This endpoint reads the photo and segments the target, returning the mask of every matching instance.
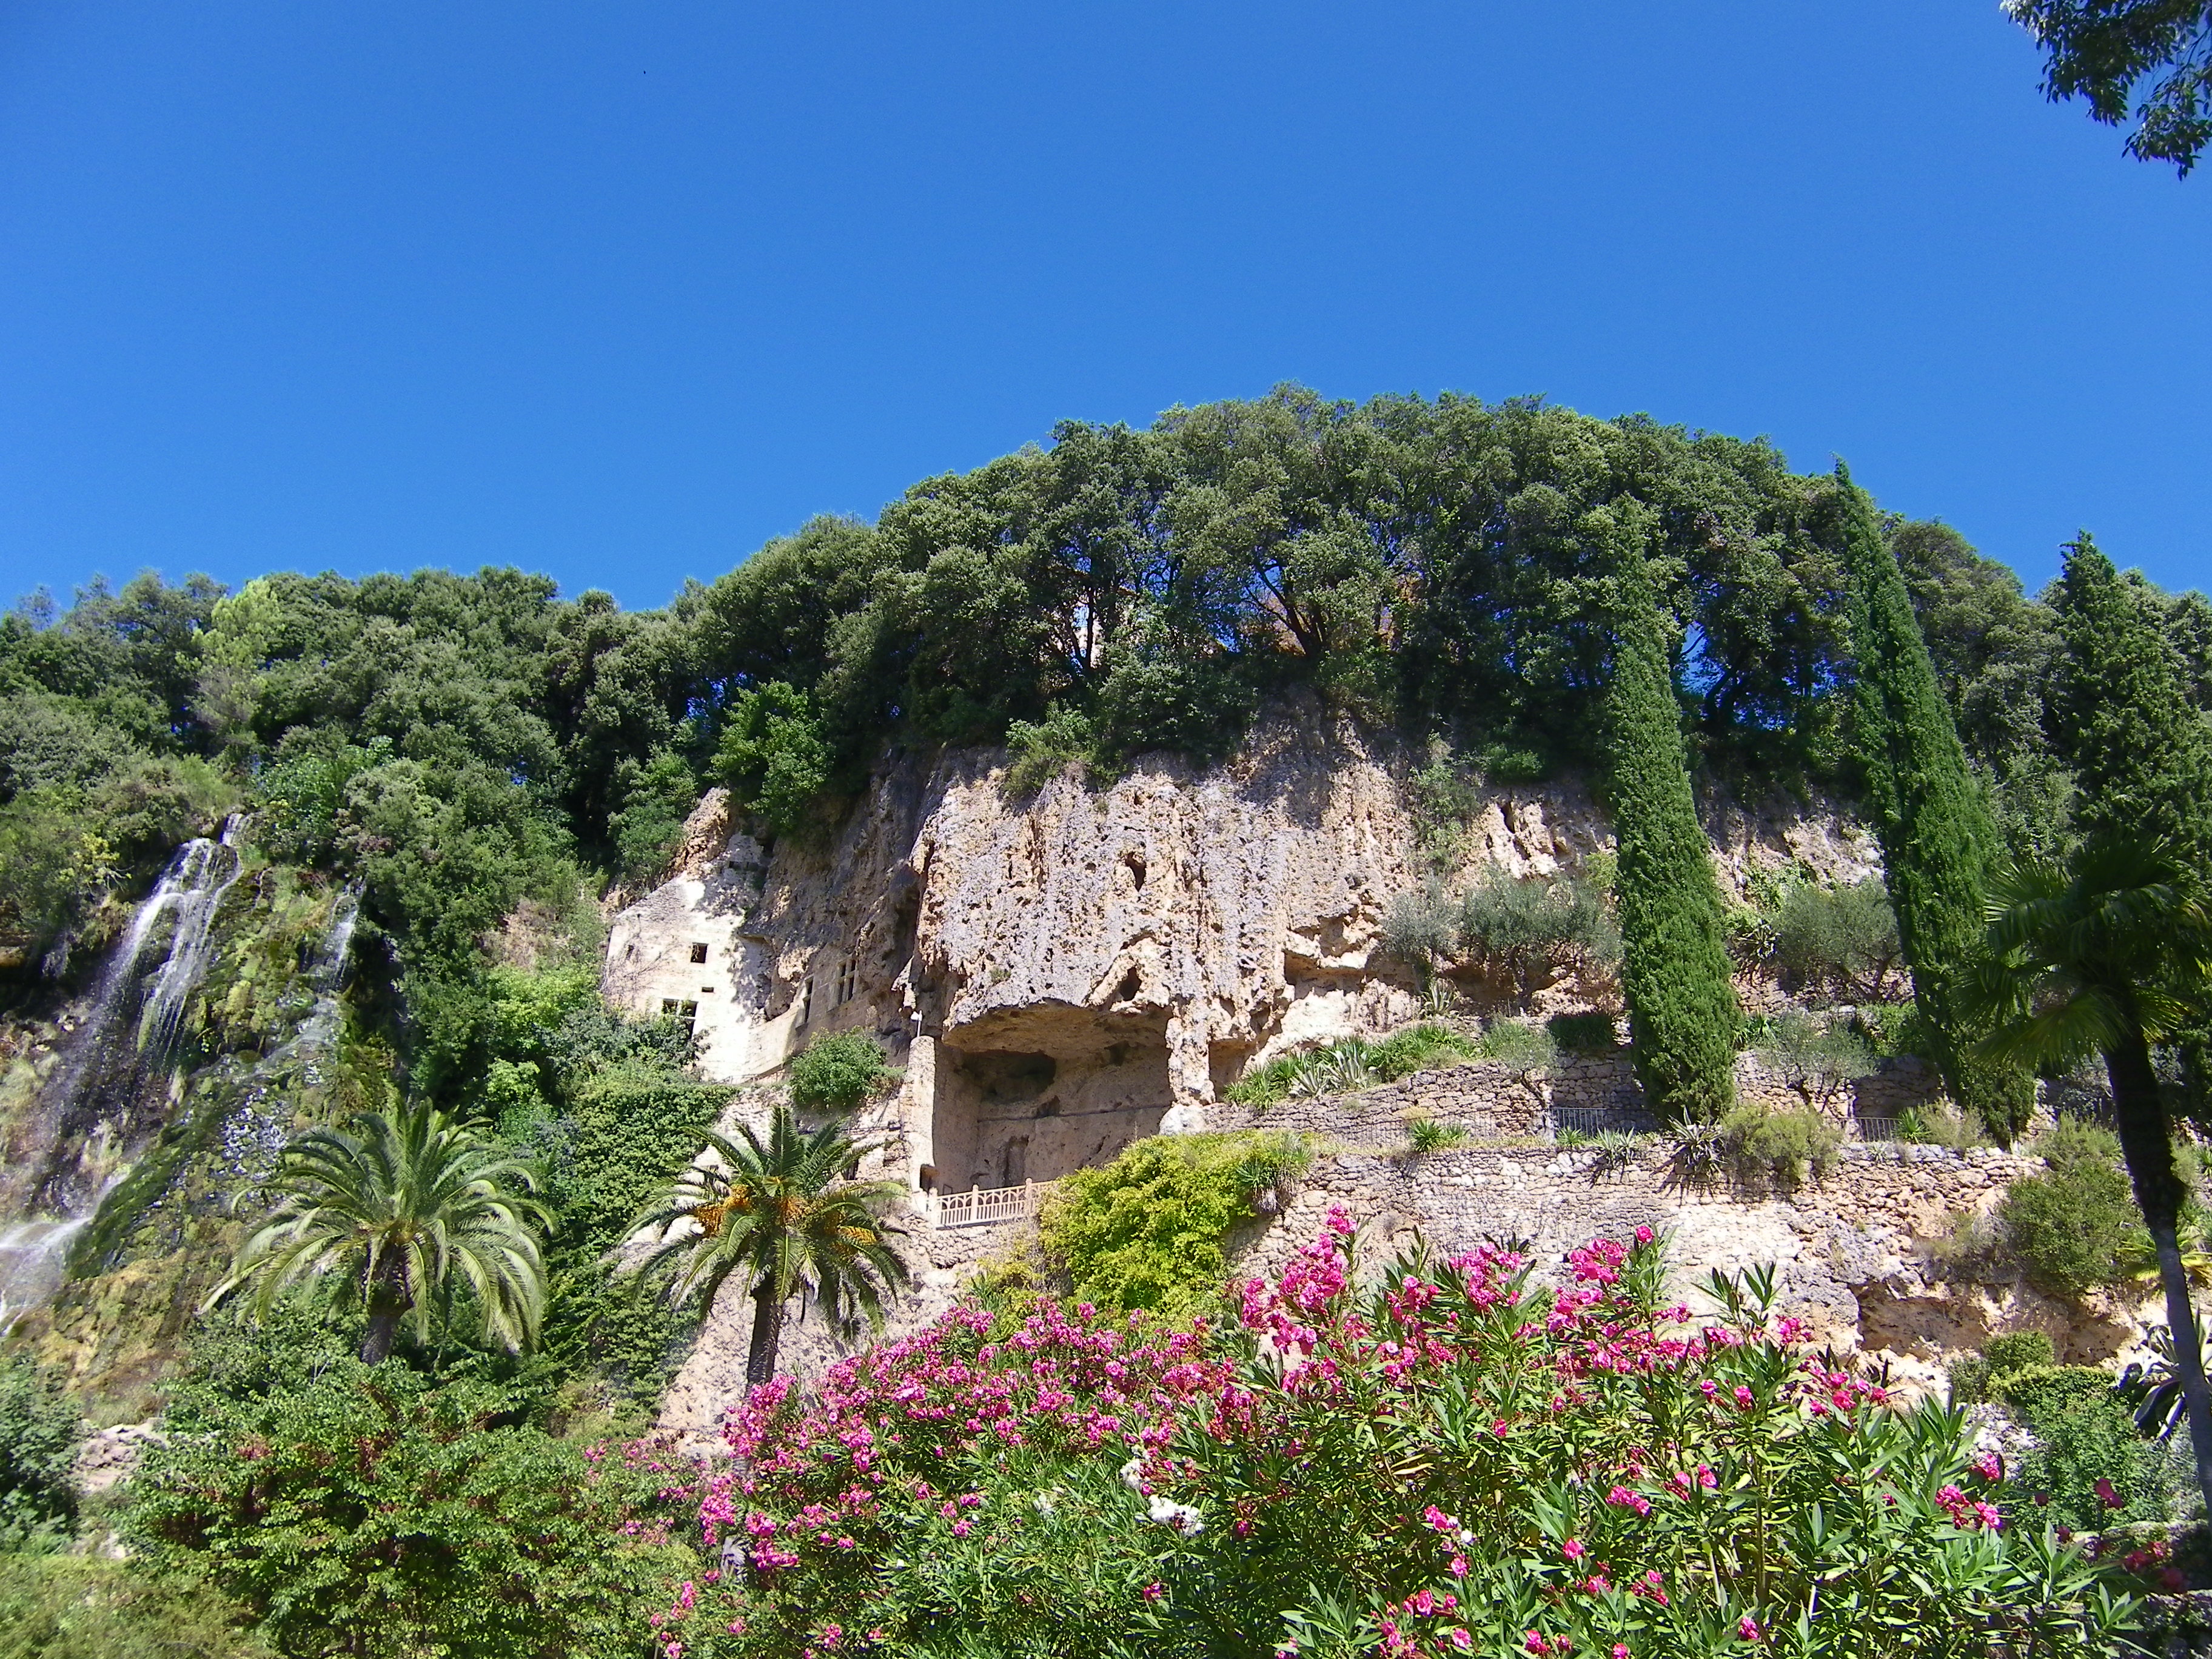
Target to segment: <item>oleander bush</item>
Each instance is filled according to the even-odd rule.
[[[1656,1241],[1596,1242],[1571,1254],[1562,1284],[1540,1285],[1523,1260],[1491,1247],[1443,1262],[1416,1249],[1356,1284],[1351,1224],[1340,1213],[1278,1274],[1249,1281],[1221,1317],[1179,1328],[1046,1301],[999,1313],[965,1304],[921,1334],[840,1363],[811,1391],[779,1382],[753,1391],[726,1427],[732,1457],[687,1488],[702,1571],[677,1585],[651,1628],[669,1659],[845,1654],[1194,1659],[1202,1656],[1632,1656],[1661,1659],[1773,1650],[1808,1656],[2103,1654],[2133,1613],[2129,1595],[2054,1528],[2001,1514],[2001,1466],[1973,1448],[1962,1412],[1929,1402],[1909,1407],[1809,1348],[1796,1322],[1776,1316],[1771,1272],[1717,1278],[1706,1288],[1722,1311],[1706,1321],[1672,1304]]]

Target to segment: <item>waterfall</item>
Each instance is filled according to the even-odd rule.
[[[226,822],[220,840],[196,839],[180,848],[100,969],[83,1022],[71,1034],[56,1068],[40,1086],[28,1121],[0,1179],[0,1331],[30,1305],[47,1300],[59,1282],[71,1243],[163,1116],[168,1106],[171,1063],[189,1000],[204,979],[214,952],[212,929],[218,909],[241,872],[235,817]],[[173,917],[167,947],[149,969],[148,962],[162,922]]]

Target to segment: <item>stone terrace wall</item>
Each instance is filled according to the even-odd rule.
[[[1553,1109],[1598,1109],[1617,1117],[1620,1127],[1650,1127],[1641,1091],[1625,1048],[1602,1054],[1563,1054],[1553,1069],[1525,1077],[1500,1062],[1482,1060],[1422,1073],[1363,1091],[1285,1101],[1262,1108],[1221,1101],[1207,1108],[1207,1127],[1225,1130],[1293,1130],[1316,1133],[1350,1146],[1389,1148],[1403,1145],[1408,1120],[1425,1115],[1463,1125],[1483,1139],[1551,1139]],[[1910,1058],[1884,1061],[1882,1069],[1817,1103],[1834,1116],[1894,1117],[1907,1109],[1926,1108],[1941,1096],[1940,1081],[1919,1060]],[[1775,1109],[1802,1109],[1806,1101],[1797,1091],[1747,1054],[1736,1067],[1739,1099]]]
[[[1997,1329],[2044,1328],[2068,1360],[2100,1361],[2122,1350],[2137,1333],[2125,1310],[2080,1310],[2016,1286],[1978,1290],[1947,1285],[1932,1276],[1923,1245],[1948,1235],[1959,1215],[1993,1205],[2008,1182],[2043,1169],[2040,1160],[1980,1148],[1963,1155],[1931,1146],[1850,1146],[1829,1176],[1790,1193],[1766,1188],[1690,1189],[1675,1182],[1660,1150],[1610,1175],[1589,1150],[1473,1148],[1417,1157],[1346,1152],[1321,1159],[1278,1220],[1241,1238],[1240,1274],[1273,1271],[1316,1232],[1330,1206],[1341,1204],[1363,1227],[1364,1266],[1420,1237],[1443,1255],[1489,1243],[1522,1243],[1546,1276],[1571,1248],[1599,1235],[1626,1239],[1641,1224],[1669,1235],[1680,1290],[1696,1306],[1694,1287],[1711,1271],[1774,1263],[1785,1309],[1808,1322],[1820,1340],[1892,1354],[1902,1381],[1934,1382],[1947,1353],[1978,1345]]]

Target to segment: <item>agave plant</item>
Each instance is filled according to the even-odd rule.
[[[2142,1391],[2133,1416],[2137,1430],[2145,1436],[2161,1441],[2168,1440],[2186,1419],[2186,1399],[2177,1371],[2171,1328],[2163,1325],[2153,1327],[2147,1335],[2153,1358],[2147,1366],[2130,1366],[2113,1390],[2124,1397]],[[2201,1316],[2198,1322],[2201,1347],[2212,1342],[2212,1327]]]

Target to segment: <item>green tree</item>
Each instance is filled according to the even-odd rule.
[[[387,1358],[400,1324],[411,1316],[418,1341],[426,1338],[430,1311],[464,1282],[475,1295],[485,1338],[517,1349],[534,1342],[546,1295],[538,1231],[550,1215],[533,1195],[538,1181],[533,1168],[503,1147],[424,1104],[396,1114],[362,1114],[344,1127],[312,1128],[289,1145],[269,1188],[279,1198],[275,1210],[245,1242],[232,1273],[207,1298],[210,1307],[244,1284],[256,1283],[256,1312],[264,1313],[281,1290],[311,1276],[336,1272],[368,1315],[360,1356],[371,1364]]]
[[[756,1385],[773,1379],[787,1303],[802,1292],[843,1334],[881,1324],[883,1296],[909,1283],[908,1269],[890,1241],[901,1234],[883,1216],[902,1191],[894,1182],[846,1180],[845,1172],[878,1146],[855,1141],[834,1121],[809,1134],[800,1128],[789,1106],[777,1106],[764,1139],[741,1124],[737,1141],[709,1131],[704,1147],[717,1161],[690,1165],[661,1204],[640,1218],[637,1226],[666,1237],[635,1269],[641,1279],[667,1274],[667,1296],[679,1305],[696,1295],[709,1307],[734,1275],[756,1304],[746,1376]]]
[[[2033,34],[2047,56],[2043,90],[2053,102],[2086,96],[2094,119],[2117,127],[2133,115],[2137,124],[2125,143],[2126,152],[2140,160],[2169,161],[2185,178],[2212,137],[2212,6],[2204,0],[2006,0],[2006,11]]]
[[[817,1036],[790,1064],[789,1089],[792,1103],[801,1110],[851,1112],[895,1077],[880,1044],[863,1031],[847,1031]]]
[[[1607,732],[1611,752],[1609,805],[1618,840],[1617,898],[1622,946],[1622,981],[1629,1010],[1634,1066],[1653,1110],[1684,1121],[1718,1121],[1731,1106],[1737,1006],[1730,981],[1721,900],[1690,785],[1663,618],[1642,548],[1644,525],[1625,515],[1601,519],[1594,527],[1617,544],[1613,660],[1607,698]]]
[[[1978,1116],[2001,1143],[2010,1144],[2033,1106],[2032,1084],[2023,1072],[1981,1059],[1956,1002],[1984,932],[1981,891],[1996,839],[1984,797],[1973,781],[1896,558],[1882,539],[1872,504],[1838,463],[1834,502],[1851,582],[1853,645],[1857,661],[1855,735],[1905,957],[1912,971],[1916,1001],[1932,1037],[1937,1066],[1954,1098]]]
[[[2054,595],[2057,629],[2064,643],[2049,720],[2053,744],[2074,769],[2080,793],[2075,805],[2075,825],[2083,830],[2166,841],[2180,856],[2202,866],[2212,855],[2212,735],[2185,690],[2180,665],[2148,603],[2084,533],[2068,546]]]
[[[21,1548],[43,1533],[65,1532],[76,1512],[77,1496],[74,1475],[76,1455],[88,1427],[77,1406],[64,1389],[59,1378],[22,1354],[0,1364],[0,1551]]]
[[[776,831],[787,834],[805,825],[817,800],[830,782],[832,756],[808,696],[778,680],[741,693],[731,708],[716,752],[716,772],[738,806],[756,811]]]
[[[2001,867],[1990,883],[1986,952],[1963,991],[1987,1025],[1984,1050],[2014,1064],[2061,1065],[2101,1054],[2111,1086],[2123,1156],[2157,1255],[2179,1372],[2187,1398],[2199,1480],[2212,1506],[2212,1399],[2208,1397],[2178,1225],[2188,1188],[2175,1165],[2167,1109],[2151,1060],[2150,1043],[2179,1023],[2202,1016],[2212,983],[2212,913],[2198,879],[2167,848],[2100,835],[2089,837],[2066,864],[2040,860]]]

